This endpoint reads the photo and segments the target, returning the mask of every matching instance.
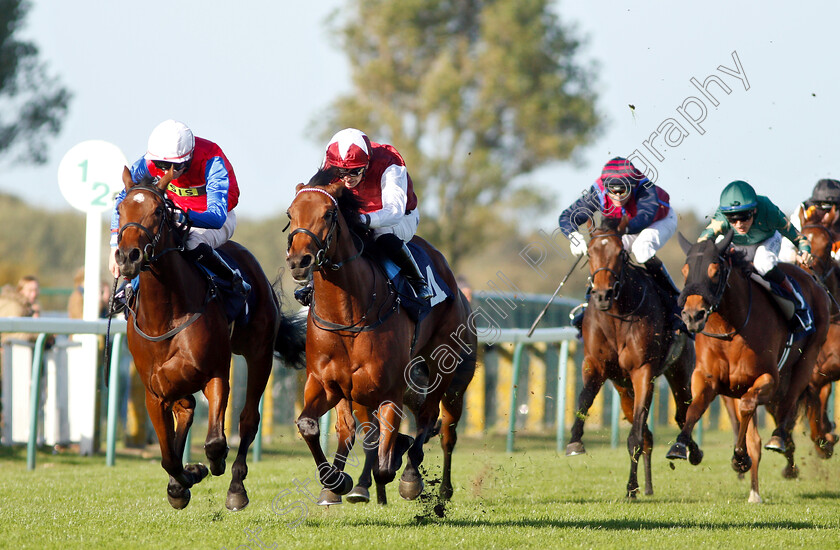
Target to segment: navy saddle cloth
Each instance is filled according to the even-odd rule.
[[[430,313],[433,307],[449,298],[454,298],[454,294],[434,267],[429,256],[423,248],[413,243],[406,243],[420,270],[425,277],[429,287],[435,295],[428,301],[422,300],[417,298],[408,280],[404,277],[395,263],[378,250],[371,254],[372,259],[380,263],[399,295],[401,304],[412,319],[419,323]]]
[[[217,296],[221,301],[224,307],[228,323],[236,322],[243,325],[247,324],[250,319],[250,312],[254,305],[254,292],[248,294],[247,300],[244,300],[240,295],[233,292],[230,283],[218,277],[208,269],[200,264],[196,264],[202,272],[209,276],[217,291]],[[252,286],[252,282],[245,272],[240,269],[238,263],[229,255],[220,249],[215,249],[219,254],[235,272],[239,273],[245,282]]]

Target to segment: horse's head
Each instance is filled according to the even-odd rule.
[[[814,269],[818,276],[823,277],[828,273],[835,264],[831,254],[834,244],[837,239],[832,229],[840,214],[834,206],[827,212],[812,206],[806,209],[801,209],[799,214],[803,235],[807,237],[810,243],[812,256],[817,260]],[[800,264],[800,267],[808,268]]]
[[[166,188],[174,175],[171,168],[159,181],[145,180],[137,183],[133,182],[127,166],[122,174],[127,194],[118,207],[120,225],[118,236],[118,247],[115,254],[115,259],[122,275],[128,279],[136,277],[143,267],[158,257],[163,249],[169,245],[167,241],[171,239],[173,226],[171,214],[172,205],[165,197]]]
[[[588,252],[590,267],[590,275],[591,295],[597,308],[604,311],[608,310],[619,293],[624,277],[624,270],[627,260],[627,253],[623,247],[622,238],[629,219],[625,216],[620,219],[614,218],[604,218],[599,226],[592,231],[588,245]]]
[[[296,282],[303,283],[310,280],[313,272],[327,266],[336,269],[348,261],[357,257],[352,235],[364,235],[368,230],[360,221],[358,200],[345,186],[341,180],[335,181],[338,176],[335,166],[317,172],[306,185],[300,183],[296,188],[296,195],[287,212],[290,222],[286,261]]]
[[[696,332],[703,330],[710,314],[718,307],[727,283],[730,268],[724,259],[734,234],[731,229],[720,242],[716,243],[711,240],[705,240],[692,245],[682,234],[678,234],[680,244],[687,256],[682,272],[685,279],[684,288],[679,297],[678,303],[682,309],[682,318],[689,331]]]

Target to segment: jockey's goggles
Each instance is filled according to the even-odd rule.
[[[828,201],[818,201],[813,203],[813,204],[816,208],[824,211],[828,211],[832,209],[832,207],[836,206],[836,203]]]
[[[179,171],[183,169],[187,166],[188,162],[175,163],[168,161],[164,161],[156,160],[152,162],[157,168],[165,172],[171,167],[172,167],[175,172]]]
[[[364,173],[366,167],[362,166],[363,167],[352,168],[350,169],[338,168],[338,178],[355,177],[359,176]]]
[[[613,197],[619,200],[624,200],[630,196],[631,190],[629,186],[625,184],[620,184],[618,185],[612,185],[607,187],[607,193]]]
[[[728,222],[732,223],[737,222],[741,222],[751,220],[754,214],[753,210],[747,210],[749,211],[744,211],[724,214]]]

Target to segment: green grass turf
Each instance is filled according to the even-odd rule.
[[[264,447],[262,462],[251,462],[246,485],[252,503],[246,510],[233,514],[223,507],[235,448],[231,450],[226,476],[207,479],[192,489],[192,501],[185,510],[172,510],[165,496],[167,478],[158,460],[119,452],[116,467],[106,468],[104,458],[39,452],[36,471],[26,471],[25,448],[0,449],[0,548],[207,548],[484,548],[838,548],[840,539],[840,456],[826,461],[815,457],[808,439],[797,432],[800,479],[782,480],[783,457],[766,451],[762,454],[760,491],[765,503],[748,505],[749,480],[738,480],[728,463],[732,453],[730,433],[706,432],[704,444],[705,459],[697,468],[681,461],[673,471],[664,456],[677,432],[663,428],[657,431],[653,459],[654,494],[629,502],[623,497],[629,469],[623,429],[620,448],[610,449],[608,430],[589,431],[584,438],[588,454],[569,458],[555,452],[553,438],[519,435],[515,454],[504,453],[504,437],[460,438],[454,461],[455,496],[440,518],[434,511],[435,499],[408,502],[398,498],[396,482],[388,486],[389,506],[371,504],[318,507],[297,491],[295,481],[306,482],[316,496],[315,467],[304,443],[289,431]],[[427,480],[440,475],[441,453],[437,441],[426,446]],[[194,446],[193,461],[203,458],[199,446]],[[356,479],[360,467],[347,469]]]

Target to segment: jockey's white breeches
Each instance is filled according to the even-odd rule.
[[[677,226],[677,215],[672,207],[666,217],[654,222],[649,226],[637,234],[627,235],[622,236],[622,241],[624,248],[632,253],[635,260],[639,263],[643,263],[652,258],[655,254],[668,240],[676,232]]]
[[[189,250],[195,249],[199,244],[204,243],[208,244],[211,248],[215,249],[231,239],[234,233],[236,225],[236,216],[233,211],[229,211],[225,222],[222,227],[217,229],[193,227],[190,230],[185,247]]]
[[[415,235],[419,222],[419,211],[416,209],[403,217],[400,222],[392,226],[377,228],[373,230],[375,238],[385,234],[394,234],[406,243]]]

